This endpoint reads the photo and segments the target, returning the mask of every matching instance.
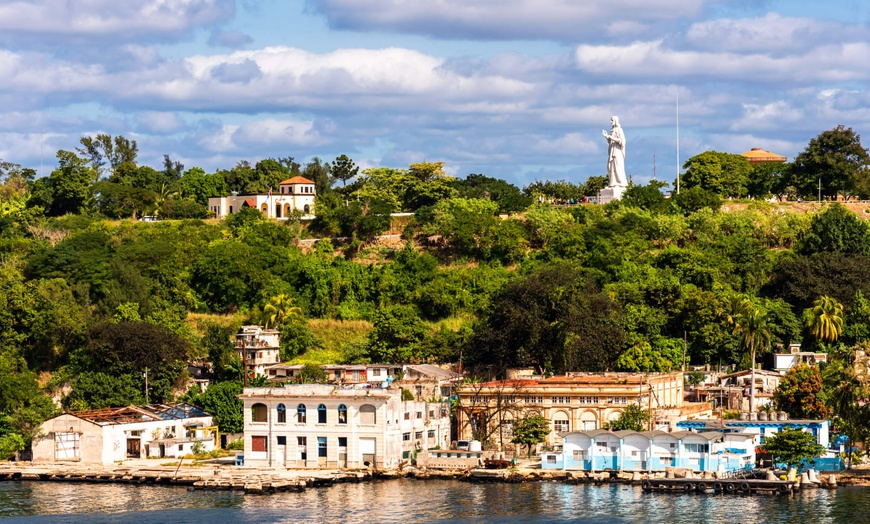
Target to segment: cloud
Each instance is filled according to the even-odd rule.
[[[661,0],[655,3],[644,0],[610,0],[605,2],[551,0],[480,0],[473,2],[465,0],[309,0],[308,6],[311,11],[322,14],[332,28],[360,31],[387,31],[418,34],[451,39],[551,40],[574,41],[587,38],[616,37],[654,33],[661,30],[662,24],[697,16],[711,0]]]
[[[3,1],[0,5],[0,41],[13,48],[56,46],[59,42],[65,46],[73,46],[101,41],[121,42],[146,41],[164,41],[168,38],[178,38],[189,33],[192,29],[227,20],[234,14],[234,0],[30,0],[26,1]]]
[[[262,72],[256,62],[250,59],[245,59],[237,63],[228,62],[219,64],[211,69],[211,76],[220,81],[226,83],[246,83],[254,81],[262,77]]]
[[[208,40],[208,45],[216,47],[240,48],[253,42],[253,38],[245,33],[238,31],[217,30],[212,32]]]
[[[696,49],[710,50],[772,55],[804,53],[818,46],[864,41],[868,30],[868,26],[855,24],[851,25],[808,18],[785,17],[777,13],[769,13],[763,17],[735,19],[721,19],[698,22],[691,25],[686,33],[685,40],[687,44]]]

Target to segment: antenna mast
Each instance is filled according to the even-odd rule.
[[[676,153],[677,167],[676,165],[677,176],[676,191],[678,195],[680,191],[680,153],[679,144],[680,146],[679,137],[679,90],[677,90],[676,103]]]

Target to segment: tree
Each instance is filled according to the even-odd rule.
[[[839,124],[836,128],[823,132],[809,142],[804,151],[798,154],[792,165],[795,182],[801,194],[806,197],[816,196],[820,180],[822,194],[834,201],[839,193],[848,196],[858,187],[862,187],[868,178],[868,166],[870,166],[870,156],[865,148],[861,145],[860,136],[851,129]]]
[[[458,179],[451,182],[450,186],[458,190],[458,197],[490,200],[498,204],[498,212],[503,213],[521,212],[532,204],[532,199],[523,195],[519,188],[505,181],[480,174],[470,174],[464,179]]]
[[[237,381],[225,381],[210,385],[205,392],[193,399],[192,403],[202,408],[208,413],[212,415],[221,432],[230,433],[241,433],[244,428],[244,409],[243,402],[239,397],[243,392],[242,382]]]
[[[668,183],[653,180],[648,185],[631,185],[626,191],[622,199],[625,204],[656,212],[664,213],[668,211],[672,208],[671,204],[665,197],[660,188],[667,187]]]
[[[524,445],[528,447],[528,457],[531,457],[532,447],[545,441],[550,432],[550,423],[542,416],[536,413],[535,415],[527,416],[517,422],[513,428],[513,436],[512,443],[520,445]]]
[[[94,137],[86,136],[80,139],[81,147],[76,149],[80,155],[88,159],[93,170],[99,173],[104,165],[108,162],[112,170],[113,175],[117,175],[120,167],[125,164],[135,165],[138,152],[138,146],[135,140],[130,140],[120,135],[113,138],[107,134],[98,134]]]
[[[850,255],[859,254],[866,255],[870,254],[870,227],[863,221],[841,204],[835,203],[819,214],[813,216],[809,230],[802,236],[799,250],[802,254],[809,255],[821,252],[836,252]]]
[[[686,214],[690,214],[705,208],[708,208],[714,211],[718,211],[722,205],[722,198],[716,193],[699,186],[695,186],[681,191],[680,193],[672,195],[672,197],[677,206]]]
[[[48,214],[58,216],[69,213],[78,214],[90,208],[92,201],[91,185],[97,178],[96,171],[88,167],[85,161],[69,151],[59,150],[57,154],[59,165],[58,169],[53,170],[49,177],[47,182],[50,193],[50,206],[47,210]]]
[[[756,350],[763,350],[770,346],[771,336],[766,311],[752,303],[749,299],[735,297],[731,302],[731,310],[728,314],[728,322],[733,325],[734,333],[740,336],[742,345],[750,350],[751,371],[750,408],[751,413],[755,411],[755,374]]]
[[[264,319],[264,327],[267,329],[271,327],[279,329],[286,318],[301,314],[301,307],[293,306],[294,298],[285,293],[280,293],[269,299],[267,303],[263,306]]]
[[[334,160],[331,170],[332,175],[337,180],[341,181],[344,189],[346,187],[347,182],[358,175],[359,169],[351,159],[344,154],[342,154]]]
[[[798,465],[805,461],[821,456],[825,451],[824,447],[818,444],[814,435],[795,427],[785,427],[778,433],[766,436],[764,442],[761,446],[761,451],[771,454],[774,458],[775,462],[784,463],[790,468]]]
[[[837,426],[843,434],[849,437],[853,442],[866,443],[870,437],[870,405],[865,401],[870,395],[870,368],[867,357],[856,351],[850,361],[843,359],[833,359],[824,369],[822,373],[823,385],[827,403],[831,410],[833,424]]]
[[[838,339],[843,330],[843,305],[835,299],[828,296],[822,296],[813,303],[812,308],[807,308],[804,312],[805,324],[810,333],[817,341],[824,342],[833,342]]]
[[[374,315],[373,321],[373,329],[369,335],[369,355],[373,362],[394,363],[411,361],[415,357],[419,358],[419,346],[427,332],[426,327],[413,308],[405,305],[394,305],[379,309]]]
[[[740,155],[713,151],[707,151],[687,159],[683,167],[686,171],[681,178],[682,189],[689,189],[695,187],[700,187],[723,197],[745,197],[748,192],[748,188],[752,167],[746,158]]]
[[[299,381],[304,384],[321,383],[327,383],[328,379],[327,373],[319,365],[312,363],[305,363],[299,373]]]
[[[773,399],[778,410],[787,412],[792,419],[826,419],[829,414],[829,409],[825,403],[826,397],[823,390],[822,375],[817,366],[810,366],[805,363],[800,363],[790,369],[780,381],[778,388],[774,393]]]
[[[624,333],[619,321],[621,313],[618,305],[598,289],[591,278],[564,262],[543,267],[511,282],[494,296],[466,346],[468,365],[489,367],[494,374],[500,375],[508,368],[533,366],[541,373],[564,373],[568,371],[603,371],[612,369],[623,349]]]
[[[609,422],[605,425],[605,429],[616,431],[630,430],[640,432],[645,431],[650,420],[650,416],[649,412],[645,410],[638,404],[629,404],[620,414],[616,421]]]

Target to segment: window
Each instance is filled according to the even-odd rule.
[[[280,423],[286,423],[286,408],[284,404],[282,403],[283,404],[278,404],[277,409],[277,422]]]
[[[347,446],[347,437],[338,437],[338,444],[339,448],[346,448]]]
[[[685,444],[685,451],[690,452],[701,453],[705,453],[709,451],[709,444]]]
[[[327,409],[325,405],[321,403],[318,407],[318,424],[326,424],[327,422]]]
[[[251,448],[252,452],[267,452],[267,436],[251,436]]]
[[[178,447],[178,451],[183,451],[183,444],[179,444]]]
[[[302,424],[306,423],[307,419],[306,412],[306,406],[303,404],[299,404],[297,407],[297,423],[301,423]]]
[[[553,396],[551,399],[552,403],[557,404],[570,404],[570,397],[566,396]]]
[[[360,414],[360,424],[365,425],[375,425],[377,420],[376,413],[376,408],[372,405],[362,405],[359,410]]]
[[[303,461],[307,460],[307,437],[297,437],[297,450],[299,453],[299,460]]]
[[[435,411],[434,409],[430,409],[429,412],[429,418],[435,418]]]
[[[372,368],[371,371],[372,377],[380,377],[382,372],[383,371],[379,368]]]
[[[411,439],[411,434],[409,433],[403,433],[402,438],[403,441],[410,441]]]
[[[423,417],[423,412],[421,411],[417,411],[416,414],[416,418],[418,419],[422,419]]]
[[[597,447],[606,449],[607,447],[607,442],[605,441],[599,441],[601,442],[596,442],[596,445]]]
[[[286,446],[287,437],[285,436],[278,436],[277,439],[277,445],[282,446]]]
[[[573,459],[576,460],[585,460],[585,450],[573,450]]]
[[[418,440],[419,440],[423,438],[423,432],[421,431],[419,431],[415,433],[415,439]]]
[[[429,430],[427,435],[428,436],[426,437],[430,439],[435,438],[435,431],[433,430]]]
[[[554,420],[554,428],[556,432],[560,433],[564,433],[569,431],[570,425],[569,420]]]
[[[410,420],[410,414],[409,412],[405,412],[404,415],[404,420]]]
[[[327,457],[327,437],[317,437],[318,445],[318,457],[323,457],[323,458]]]
[[[347,424],[347,409],[345,405],[341,404],[338,408],[338,423],[341,424]]]
[[[252,422],[267,422],[268,413],[268,409],[266,405],[261,403],[257,403],[252,406]]]

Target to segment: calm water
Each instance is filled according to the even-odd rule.
[[[188,491],[183,488],[168,487],[22,482],[0,482],[0,518],[5,522],[45,523],[50,522],[95,523],[193,523],[226,524],[237,522],[406,522],[584,522],[588,523],[643,522],[704,523],[783,522],[867,522],[870,491],[865,488],[807,491],[791,496],[721,496],[690,494],[644,494],[639,487],[617,486],[572,486],[559,483],[499,484],[473,484],[456,481],[429,481],[397,480],[310,489],[305,492],[258,496],[221,492]]]

